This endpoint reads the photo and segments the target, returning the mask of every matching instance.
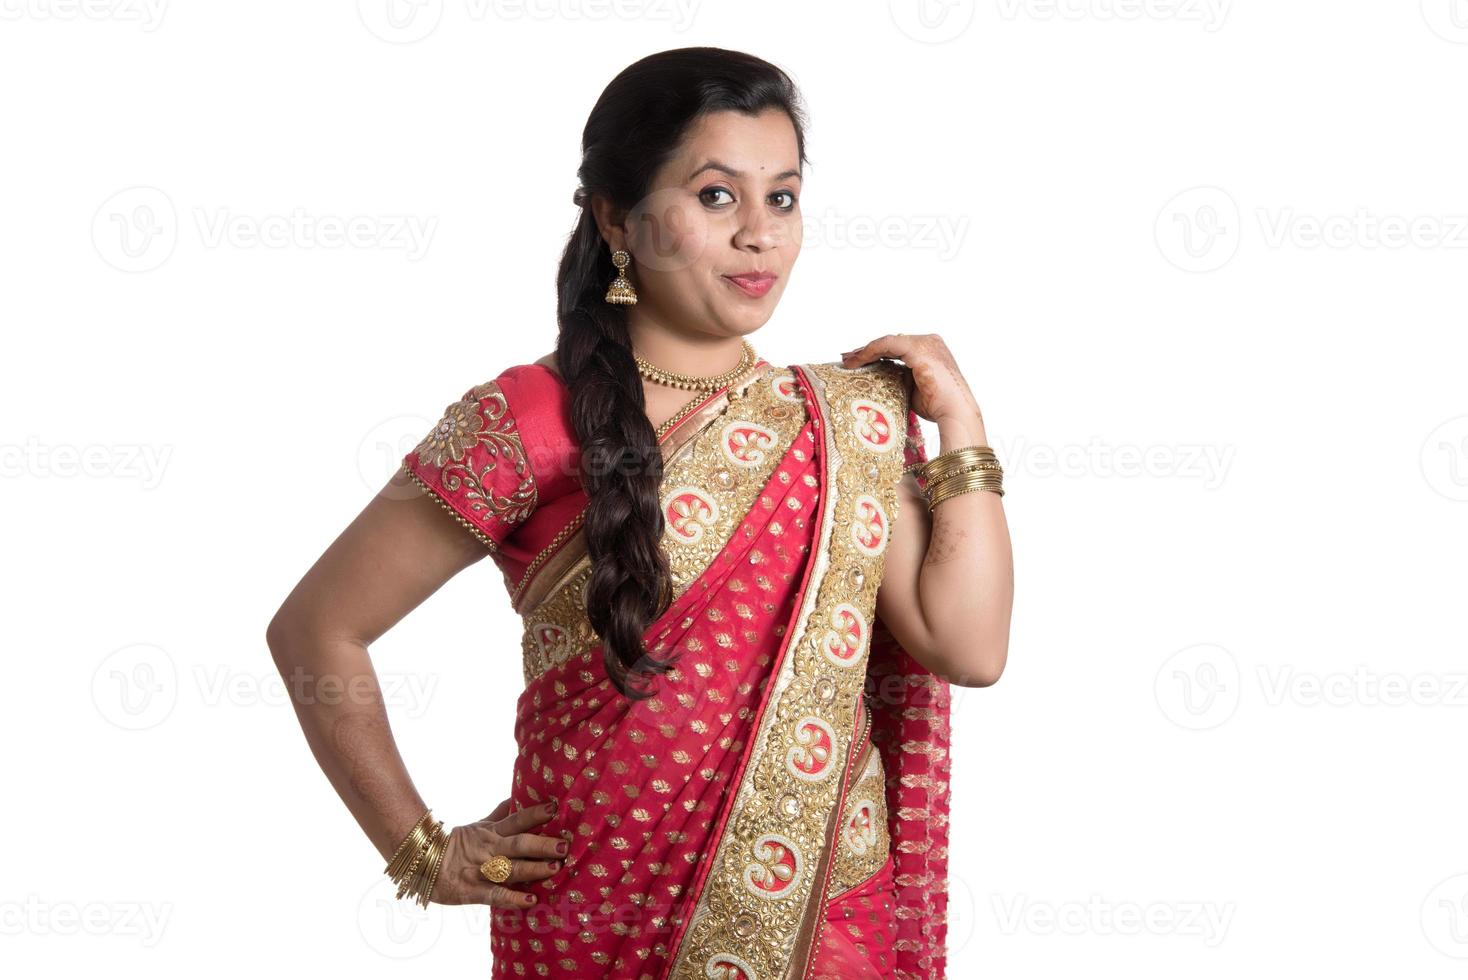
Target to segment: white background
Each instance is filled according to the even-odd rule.
[[[335,4],[0,0],[0,196],[0,403],[7,667],[0,694],[5,756],[0,952],[7,975],[430,977],[487,974],[485,910],[408,911],[394,903],[379,860],[312,760],[262,639],[267,621],[298,577],[370,498],[402,454],[464,389],[553,348],[554,262],[576,216],[570,200],[584,115],[615,72],[653,50],[703,43],[750,50],[791,70],[811,109],[804,254],[777,314],[753,341],[775,363],[822,361],[887,331],[942,333],[958,356],[1005,469],[1018,584],[1009,666],[997,687],[960,693],[955,721],[952,977],[1461,976],[1468,950],[1463,601],[1468,523],[1466,324],[1468,3],[1457,1],[1003,0],[889,4],[439,2]],[[486,814],[507,787],[520,635],[497,572],[487,560],[456,578],[374,647],[398,740],[424,798],[452,825]],[[362,220],[362,239],[334,248],[291,226]]]

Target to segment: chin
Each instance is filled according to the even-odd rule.
[[[721,332],[731,336],[745,337],[757,331],[767,323],[773,311],[773,307],[765,310],[744,309],[729,315],[720,317]]]

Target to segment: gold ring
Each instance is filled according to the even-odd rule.
[[[481,875],[488,880],[497,884],[502,884],[507,881],[510,876],[513,867],[511,859],[502,855],[496,855],[482,863],[479,868]]]

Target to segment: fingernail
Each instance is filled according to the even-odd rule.
[[[560,869],[561,865],[561,861],[551,861],[550,864],[550,868],[552,871],[556,871]]]
[[[546,805],[547,813],[553,814],[557,811],[558,807],[557,801],[553,800]]]
[[[565,855],[568,853],[568,846],[567,842],[563,841],[557,844],[556,851],[558,854]]]
[[[528,894],[526,897],[526,904],[534,905],[537,901],[537,896],[534,894]]]

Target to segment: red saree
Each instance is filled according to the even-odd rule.
[[[631,702],[609,686],[583,601],[589,565],[579,524],[586,501],[576,476],[579,459],[564,384],[543,365],[517,365],[466,393],[403,461],[403,469],[491,549],[523,625],[524,689],[517,708],[512,800],[517,809],[557,797],[562,807],[546,829],[571,843],[563,870],[530,888],[540,900],[530,911],[495,910],[491,932],[494,977],[697,978],[701,980],[816,980],[823,977],[940,978],[944,975],[948,793],[948,687],[916,664],[875,617],[874,606],[903,472],[925,459],[906,369],[886,361],[849,371],[831,363],[779,367],[760,361],[746,377],[722,391],[696,398],[663,426],[665,546],[674,580],[674,602],[645,634],[653,653],[677,660],[648,700]]]

